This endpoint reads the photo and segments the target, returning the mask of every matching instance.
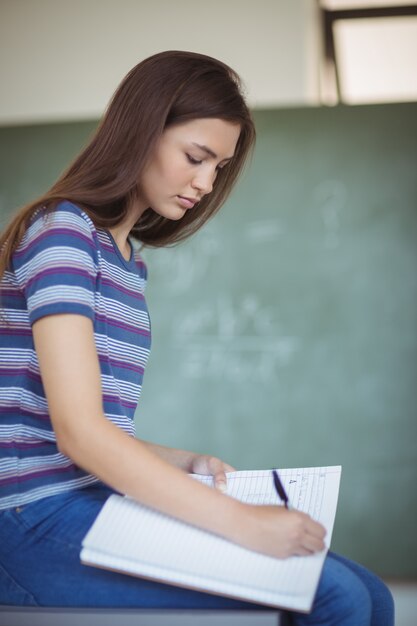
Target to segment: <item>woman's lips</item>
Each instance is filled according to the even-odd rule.
[[[178,195],[178,199],[180,203],[184,208],[189,209],[193,208],[198,201],[197,199],[191,198],[186,197]]]

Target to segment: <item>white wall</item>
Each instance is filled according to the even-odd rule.
[[[192,50],[216,56],[228,63],[241,74],[247,87],[249,101],[253,107],[318,103],[318,31],[317,8],[315,0],[0,0],[0,124],[95,118],[100,116],[110,96],[126,72],[140,60],[156,52],[171,49]]]

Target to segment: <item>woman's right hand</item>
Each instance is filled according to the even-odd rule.
[[[242,514],[233,541],[251,550],[278,558],[285,558],[295,555],[309,555],[324,549],[325,545],[323,541],[326,533],[324,527],[306,514],[296,510],[288,510],[281,506],[265,506],[242,504]]]

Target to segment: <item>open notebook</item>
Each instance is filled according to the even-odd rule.
[[[163,582],[268,605],[302,611],[310,611],[327,550],[307,557],[293,557],[281,560],[255,553],[231,543],[226,540],[148,508],[129,498],[113,494],[107,501],[83,541],[81,560],[86,564],[158,580]],[[329,548],[336,510],[341,470],[340,466],[327,467],[280,469],[279,474],[293,507],[305,512],[323,524],[327,530],[326,544]],[[228,495],[253,504],[281,504],[274,490],[271,471],[235,471],[228,474]],[[199,480],[212,485],[212,478],[198,476]]]

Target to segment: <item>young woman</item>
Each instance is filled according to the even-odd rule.
[[[81,542],[110,493],[119,491],[163,512],[220,535],[247,548],[279,558],[310,554],[323,549],[324,528],[305,514],[276,507],[241,504],[225,494],[226,472],[234,468],[217,458],[159,446],[134,438],[133,419],[150,345],[150,323],[144,296],[147,269],[131,240],[155,247],[183,240],[202,226],[222,205],[241,171],[255,138],[253,122],[240,90],[238,76],[226,65],[207,56],[185,52],[166,52],[150,57],[132,69],[117,90],[93,139],[48,193],[18,213],[1,237],[0,294],[0,603],[22,605],[262,609],[254,605],[83,566],[79,558]],[[311,615],[292,615],[295,624],[392,625],[392,599],[382,582],[361,567],[331,554],[327,559]],[[191,479],[186,473],[213,474],[216,490]]]

